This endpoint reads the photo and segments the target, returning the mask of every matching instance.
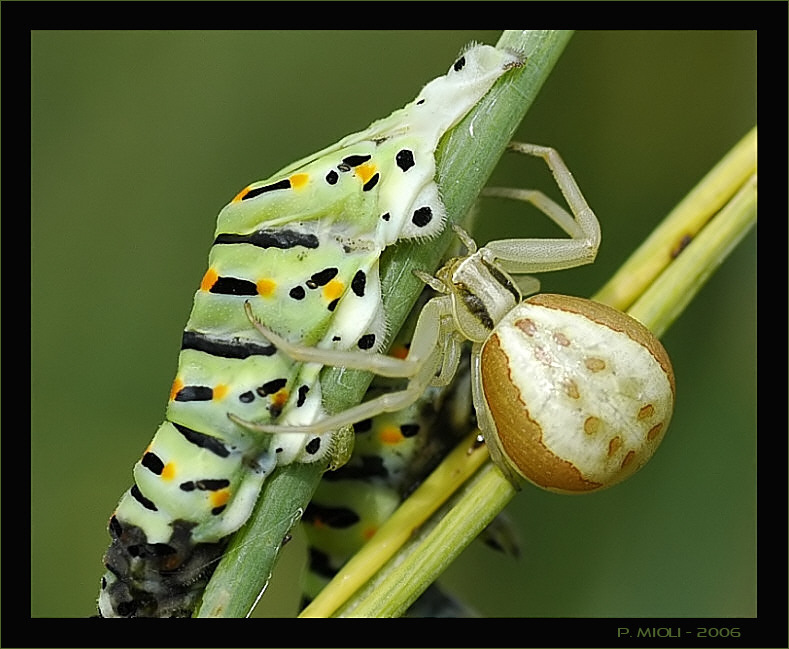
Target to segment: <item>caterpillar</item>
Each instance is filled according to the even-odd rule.
[[[413,102],[360,132],[288,166],[267,179],[248,185],[220,212],[208,263],[183,334],[178,364],[163,423],[133,469],[134,483],[121,499],[108,524],[112,544],[106,552],[97,608],[101,617],[189,617],[230,537],[248,518],[265,480],[278,465],[322,460],[330,453],[333,431],[310,435],[262,434],[229,418],[228,414],[250,422],[299,426],[323,418],[318,365],[296,362],[265,340],[248,319],[243,305],[249,300],[255,318],[303,346],[374,353],[381,351],[388,330],[382,308],[378,263],[382,250],[403,239],[429,239],[443,229],[445,212],[435,181],[435,151],[441,138],[483,97],[502,73],[523,63],[518,55],[485,45],[470,45],[445,74],[427,84]]]

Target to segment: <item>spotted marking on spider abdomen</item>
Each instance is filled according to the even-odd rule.
[[[651,417],[654,415],[655,409],[654,405],[650,404],[646,404],[639,409],[637,416],[638,419],[646,419]]]
[[[595,435],[601,428],[602,424],[601,420],[597,417],[589,416],[584,421],[583,427],[584,431],[587,435]]]
[[[647,439],[650,441],[654,441],[659,436],[663,429],[665,424],[662,422],[657,424],[650,429],[647,434]]]
[[[584,364],[586,368],[592,372],[600,372],[606,370],[606,363],[604,359],[592,357],[586,357],[584,360]]]

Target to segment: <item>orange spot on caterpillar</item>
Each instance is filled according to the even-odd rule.
[[[209,268],[204,275],[201,282],[200,286],[200,290],[205,291],[209,291],[214,284],[218,278],[218,274],[213,268]]]
[[[309,175],[305,173],[292,174],[289,178],[289,180],[293,189],[299,189],[303,187],[308,183],[309,179]]]
[[[366,184],[375,174],[377,172],[377,168],[375,164],[370,162],[359,165],[355,169],[355,174],[362,180],[362,184]]]
[[[341,297],[345,289],[344,283],[342,281],[334,279],[325,285],[323,289],[323,295],[328,302]]]
[[[363,539],[368,540],[372,538],[375,534],[377,531],[377,527],[370,526],[362,530],[362,535]]]
[[[240,202],[250,189],[251,185],[248,185],[237,194],[231,201],[232,203],[239,202]]]
[[[279,408],[283,407],[287,401],[289,397],[289,391],[283,388],[277,392],[271,397],[271,401],[273,405]]]
[[[179,378],[177,376],[173,383],[171,388],[169,400],[173,401],[180,390],[184,387],[184,382]]]
[[[379,435],[380,441],[386,444],[398,444],[403,441],[404,438],[400,430],[397,426],[386,426],[381,431]]]
[[[230,493],[228,489],[222,489],[222,490],[210,493],[210,499],[212,508],[220,507],[226,504],[230,497]]]
[[[263,297],[271,297],[274,293],[276,289],[277,285],[275,281],[270,279],[261,279],[256,282],[257,290],[258,294]]]
[[[228,386],[225,384],[219,384],[213,387],[213,400],[219,400],[223,399],[226,395],[228,391]]]
[[[175,477],[176,473],[176,468],[174,462],[169,462],[165,464],[160,476],[162,480],[166,480],[167,481],[171,480]]]

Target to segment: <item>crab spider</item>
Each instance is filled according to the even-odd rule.
[[[400,359],[378,354],[307,347],[289,342],[255,320],[248,302],[246,312],[262,335],[294,360],[350,368],[408,380],[404,390],[388,393],[306,425],[257,424],[229,415],[235,422],[251,430],[270,433],[324,433],[385,412],[397,411],[413,403],[431,385],[447,385],[455,375],[464,341],[471,341],[472,396],[480,427],[494,461],[513,484],[523,477],[546,489],[568,493],[591,491],[617,483],[644,465],[662,439],[673,408],[674,382],[670,362],[661,345],[643,325],[614,309],[586,300],[564,296],[538,296],[522,302],[523,295],[538,291],[538,280],[523,276],[518,283],[511,275],[564,269],[593,262],[600,242],[600,226],[565,164],[553,148],[514,143],[509,148],[545,159],[572,213],[537,190],[489,189],[484,194],[530,201],[567,233],[570,239],[510,239],[493,241],[480,248],[466,232],[454,227],[468,254],[449,260],[433,277],[421,272],[416,274],[439,294],[422,307],[407,358]]]

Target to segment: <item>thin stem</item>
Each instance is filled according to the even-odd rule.
[[[712,168],[699,183],[670,213],[600,290],[595,296],[596,300],[624,311],[630,307],[663,270],[667,268],[677,256],[719,210],[729,201],[751,175],[756,174],[756,126],[744,138]]]
[[[386,572],[384,579],[378,581],[370,594],[352,602],[340,612],[340,617],[398,617],[404,614],[422,593],[490,523],[517,493],[513,486],[490,461],[488,456],[480,469],[466,484],[446,512],[424,538],[404,549],[405,559],[400,563],[401,558],[398,554],[393,563],[398,563],[397,569]]]

